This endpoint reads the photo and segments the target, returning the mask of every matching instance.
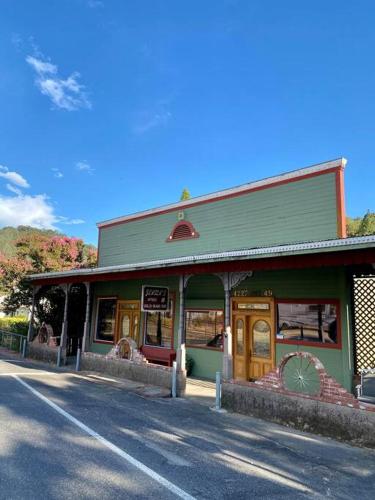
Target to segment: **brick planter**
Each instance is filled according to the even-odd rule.
[[[172,368],[149,363],[139,363],[107,355],[108,356],[87,352],[82,354],[81,363],[81,370],[95,371],[110,375],[164,388],[171,390],[172,386]],[[179,372],[177,375],[177,392],[180,396],[185,393],[186,377],[185,373]]]

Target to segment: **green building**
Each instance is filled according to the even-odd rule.
[[[98,223],[98,268],[34,275],[30,278],[39,294],[48,286],[61,286],[66,290],[65,315],[61,330],[61,343],[69,356],[79,344],[83,350],[105,355],[124,337],[131,337],[148,361],[170,365],[176,359],[179,368],[183,369],[188,358],[194,376],[213,379],[216,371],[222,371],[225,377],[247,380],[256,379],[270,371],[286,352],[308,351],[318,358],[330,374],[347,389],[351,391],[355,369],[354,331],[352,308],[352,291],[353,275],[370,275],[375,262],[375,236],[346,238],[344,183],[345,159],[338,159],[222,191]],[[71,289],[81,284],[87,295],[86,310],[80,331],[69,325],[68,296]]]

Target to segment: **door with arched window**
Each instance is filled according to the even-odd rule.
[[[233,375],[235,379],[246,380],[251,380],[259,378],[269,372],[275,366],[275,328],[274,305],[273,298],[267,297],[237,297],[232,299],[232,333],[233,343],[232,347],[233,357]]]
[[[140,311],[140,301],[123,301],[118,301],[117,310],[116,333],[116,343],[122,338],[130,337],[136,342],[139,347],[140,340],[139,335]]]

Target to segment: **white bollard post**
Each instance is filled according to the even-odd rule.
[[[221,408],[221,372],[216,372],[216,402],[215,407],[216,411],[219,411]]]
[[[80,371],[80,367],[81,353],[81,349],[78,348],[77,350],[76,365],[76,371]]]
[[[62,346],[61,345],[58,347],[57,356],[57,367],[60,367],[61,361]]]
[[[23,340],[22,353],[22,357],[25,358],[26,356],[26,354],[27,340],[25,337]]]
[[[173,361],[172,370],[172,397],[175,398],[177,397],[177,362],[175,361]]]

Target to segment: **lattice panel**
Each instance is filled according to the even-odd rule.
[[[375,368],[375,277],[367,277],[363,278],[354,278],[354,306],[355,328],[355,364],[357,373],[362,369],[371,368]]]

